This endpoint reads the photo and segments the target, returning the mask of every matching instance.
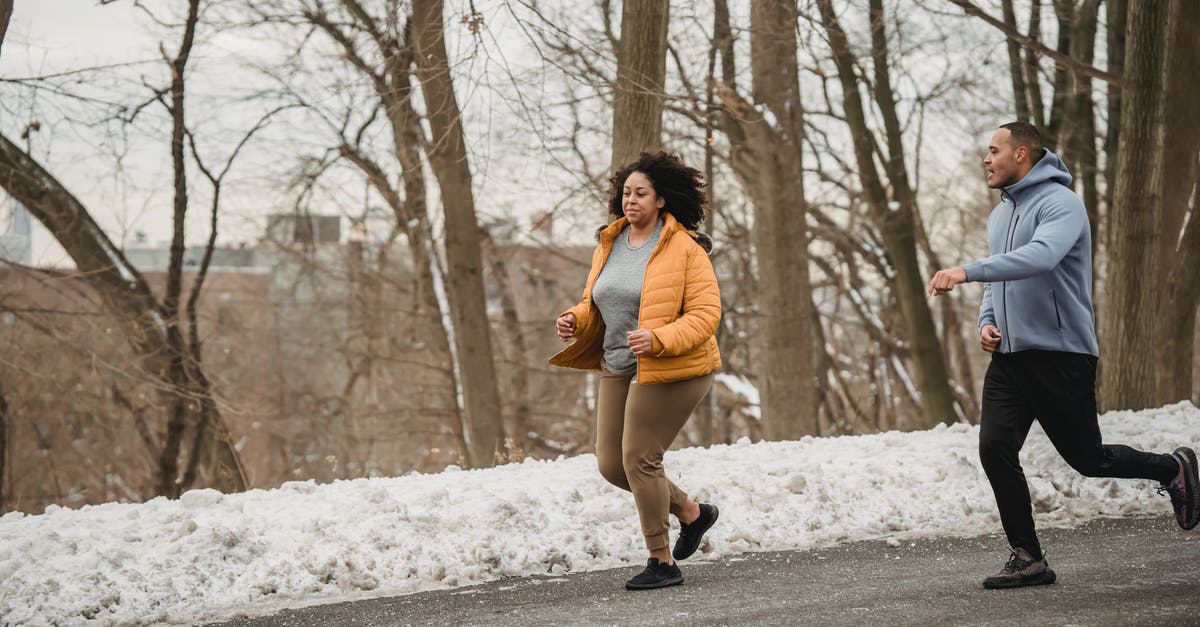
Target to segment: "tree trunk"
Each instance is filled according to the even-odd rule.
[[[0,386],[0,515],[7,513],[7,506],[5,486],[4,482],[6,475],[5,471],[7,466],[8,454],[8,447],[7,436],[8,432],[7,413],[8,408],[6,398],[4,394],[2,386]],[[2,32],[0,32],[0,40],[2,40]],[[4,26],[0,23],[0,27]]]
[[[714,137],[717,121],[716,90],[716,59],[723,49],[724,38],[728,36],[728,21],[727,6],[718,2],[715,11],[713,40],[708,51],[708,64],[705,87],[704,146],[704,170],[705,180],[710,182],[707,192],[708,212],[703,228],[706,233],[712,236],[719,211],[715,190],[711,183],[714,179],[716,154]],[[718,389],[716,385],[699,405],[693,415],[693,422],[696,426],[697,438],[701,446],[711,446],[714,442],[714,422],[719,410]],[[716,334],[719,345],[722,339],[720,326]],[[722,22],[726,25],[725,33],[720,30]],[[726,311],[726,303],[722,301],[722,311]],[[723,9],[725,14],[721,15]]]
[[[420,116],[414,107],[411,74],[416,62],[411,29],[406,29],[404,41],[395,46],[397,53],[387,60],[391,87],[377,92],[385,106],[392,129],[394,152],[400,164],[404,193],[403,203],[394,204],[393,210],[410,244],[409,249],[417,275],[414,292],[417,296],[418,312],[428,328],[428,335],[434,354],[444,356],[448,360],[446,389],[450,395],[448,406],[453,414],[448,422],[453,442],[463,460],[470,458],[464,427],[466,420],[457,398],[457,390],[461,387],[460,374],[453,366],[454,354],[450,339],[448,304],[440,302],[434,282],[444,283],[427,206],[427,186],[420,151],[423,135]]]
[[[49,230],[71,258],[91,287],[97,291],[108,310],[118,319],[130,321],[132,325],[129,336],[139,354],[143,356],[145,370],[158,377],[165,376],[167,364],[166,328],[163,313],[144,279],[112,243],[83,206],[51,175],[19,147],[0,134],[0,185]]]
[[[617,54],[618,65],[613,97],[613,134],[611,172],[635,159],[640,152],[657,150],[661,145],[663,94],[665,78],[669,0],[622,2],[621,34]]]
[[[1171,140],[1164,143],[1163,168],[1163,195],[1160,258],[1164,266],[1159,273],[1161,284],[1157,291],[1159,302],[1154,318],[1158,323],[1155,361],[1158,369],[1156,406],[1192,398],[1193,350],[1200,291],[1200,225],[1198,217],[1200,186],[1200,85],[1193,74],[1181,68],[1200,68],[1200,40],[1196,37],[1200,24],[1200,4],[1190,0],[1176,0],[1172,3],[1170,47],[1165,67],[1169,68],[1166,79],[1165,119],[1170,124]]]
[[[977,336],[974,324],[962,324],[959,299],[965,294],[961,291],[940,300],[942,308],[943,352],[945,363],[954,365],[953,376],[958,378],[953,391],[964,416],[972,423],[976,423],[980,414],[976,391],[978,385],[973,373],[971,348],[977,346],[976,340]],[[940,261],[940,257],[932,247],[922,221],[919,211],[913,211],[916,235],[919,247],[932,267],[943,268],[948,267]]]
[[[445,250],[449,269],[446,284],[453,330],[453,341],[460,378],[466,426],[465,431],[472,467],[491,467],[503,453],[504,437],[482,275],[481,236],[475,213],[471,176],[461,120],[461,112],[455,96],[444,40],[442,0],[415,0],[413,4],[413,29],[418,71],[432,135],[429,156],[430,165],[439,184],[445,213]]]
[[[305,12],[305,17],[341,45],[350,64],[372,83],[392,130],[392,151],[400,165],[403,195],[394,187],[386,171],[346,138],[340,148],[341,154],[357,166],[389,205],[399,228],[405,235],[414,270],[413,287],[417,323],[413,332],[431,345],[430,354],[446,360],[443,370],[447,375],[445,403],[450,414],[446,424],[459,457],[466,463],[470,456],[463,429],[464,416],[458,400],[459,374],[454,367],[454,355],[450,340],[450,317],[436,286],[444,283],[427,209],[426,182],[420,150],[424,139],[420,116],[414,107],[411,74],[415,64],[410,20],[402,29],[397,25],[395,32],[379,30],[375,20],[354,0],[343,0],[343,4],[354,17],[359,28],[372,34],[382,60],[382,67],[378,70],[365,62],[371,56],[360,51],[358,42],[343,31],[342,25],[318,8]],[[389,3],[391,11],[399,11],[395,1]]]
[[[1046,128],[1046,117],[1041,89],[1039,58],[1033,51],[1025,50],[1025,80],[1028,90],[1033,118],[1032,122],[1040,128]],[[1032,0],[1030,7],[1030,15],[1028,36],[1035,41],[1041,41],[1041,32],[1040,27],[1041,11],[1040,6],[1042,0]]]
[[[193,404],[183,392],[190,387],[186,370],[183,340],[179,324],[179,305],[182,286],[182,276],[186,214],[188,207],[186,169],[184,158],[185,125],[184,106],[185,90],[184,75],[194,36],[198,13],[198,0],[189,0],[189,12],[179,53],[168,61],[172,74],[169,111],[172,119],[171,154],[173,166],[173,235],[170,248],[163,307],[168,331],[167,335],[170,354],[168,377],[177,392],[169,405],[166,436],[159,460],[159,484],[158,493],[173,498],[180,494],[182,480],[178,468],[182,441],[189,422],[195,424],[198,411],[193,410]]]
[[[1085,74],[1068,68],[1067,89],[1065,96],[1065,119],[1061,125],[1064,151],[1070,163],[1069,167],[1074,176],[1076,190],[1081,196],[1088,214],[1091,231],[1093,259],[1098,245],[1099,203],[1097,161],[1095,108],[1093,99],[1092,78]],[[1073,10],[1070,25],[1060,24],[1060,28],[1071,27],[1070,48],[1071,56],[1088,65],[1093,64],[1098,20],[1099,0],[1085,0],[1078,8]]]
[[[917,229],[915,215],[918,211],[916,192],[912,189],[907,172],[901,126],[891,85],[884,12],[881,0],[871,0],[869,4],[872,39],[872,54],[876,80],[874,93],[884,124],[889,157],[884,165],[898,207],[890,206],[885,214],[882,231],[892,253],[900,302],[909,335],[918,388],[921,392],[921,404],[925,425],[930,426],[939,422],[952,422],[963,414],[958,410],[945,363],[945,355],[937,335],[932,313],[924,296],[925,280],[918,263],[916,237]]]
[[[1106,166],[1105,173],[1106,188],[1105,193],[1105,209],[1110,220],[1115,188],[1117,159],[1119,150],[1121,101],[1121,86],[1108,83],[1106,87],[1107,125],[1105,141]],[[1106,0],[1106,45],[1108,69],[1109,73],[1121,76],[1123,72],[1126,37],[1127,0]],[[1111,238],[1111,228],[1106,235]]]
[[[727,131],[732,144],[730,160],[735,172],[748,191],[755,207],[753,232],[758,272],[758,334],[757,367],[765,438],[776,440],[797,439],[805,435],[819,435],[816,380],[814,376],[812,307],[803,172],[803,108],[800,99],[795,32],[798,14],[793,4],[756,0],[751,4],[751,63],[755,108],[724,85],[721,96],[730,114]],[[768,109],[776,121],[772,125],[762,114]]]
[[[13,0],[0,0],[0,50],[2,50],[3,43],[13,10]]]
[[[1154,280],[1165,268],[1160,260],[1163,193],[1164,89],[1164,67],[1170,7],[1166,2],[1137,2],[1130,5],[1122,87],[1121,134],[1111,220],[1111,247],[1108,257],[1108,291],[1104,324],[1105,358],[1100,381],[1102,409],[1141,410],[1155,405],[1157,366],[1160,356],[1155,334],[1158,281]]]
[[[1021,121],[1031,121],[1031,106],[1029,100],[1021,54],[1022,50],[1019,44],[1013,38],[1006,38],[1010,69],[1010,76],[1012,84],[1016,118]],[[1016,30],[1017,26],[1013,0],[1002,0],[1003,21],[1011,29]]]
[[[907,177],[899,122],[890,85],[882,7],[878,0],[872,0],[871,7],[876,98],[884,117],[889,156],[885,162],[890,190],[886,189],[875,166],[876,139],[868,126],[848,41],[829,0],[817,0],[822,20],[830,41],[842,88],[845,115],[852,134],[864,194],[883,239],[894,274],[889,280],[900,306],[915,373],[923,424],[927,426],[957,421],[954,397],[932,314],[925,296],[925,280],[918,263],[913,213],[916,209],[916,198]]]
[[[1103,149],[1105,155],[1103,207],[1098,211],[1097,240],[1093,242],[1093,251],[1099,253],[1093,257],[1093,266],[1104,270],[1093,272],[1093,292],[1097,328],[1101,345],[1105,343],[1103,331],[1106,324],[1105,317],[1108,311],[1106,281],[1103,275],[1107,270],[1107,259],[1111,245],[1111,220],[1116,178],[1120,133],[1121,87],[1119,83],[1107,82],[1106,86],[1106,128]],[[1118,77],[1123,74],[1126,33],[1127,0],[1105,0],[1105,11],[1107,72]],[[1101,361],[1100,370],[1101,378],[1104,365]]]
[[[212,392],[212,386],[202,366],[202,342],[200,337],[197,307],[211,264],[218,234],[219,214],[222,181],[240,150],[275,112],[270,112],[251,129],[234,150],[221,172],[216,175],[206,167],[200,158],[192,138],[191,146],[197,167],[212,184],[212,192],[210,210],[209,235],[198,270],[190,288],[185,310],[188,331],[187,346],[187,373],[199,401],[199,415],[192,447],[181,485],[182,490],[190,489],[204,472],[210,472],[207,483],[213,483],[212,471],[216,470],[216,476],[236,475],[246,482],[246,473],[239,456],[228,456],[233,447],[219,446],[218,442],[232,442],[232,437],[221,417]]]
[[[1072,76],[1065,63],[1056,62],[1052,83],[1051,106],[1048,122],[1042,129],[1044,145],[1054,151],[1061,152],[1059,147],[1066,143],[1066,138],[1069,133],[1068,127],[1075,121],[1066,118],[1068,113],[1067,106]],[[1057,23],[1057,40],[1056,51],[1068,57],[1072,51],[1072,42],[1074,13],[1073,0],[1051,0]],[[1068,167],[1074,171],[1073,164],[1067,163]]]
[[[169,351],[168,379],[175,393],[169,398],[167,428],[159,460],[159,494],[174,498],[194,483],[202,468],[212,484],[226,491],[245,490],[244,472],[213,400],[209,382],[200,365],[199,341],[190,347],[185,339],[180,320],[186,217],[189,206],[184,145],[186,137],[185,114],[186,83],[184,77],[194,40],[199,13],[199,0],[191,0],[180,49],[175,58],[167,60],[171,70],[170,103],[168,108],[172,121],[171,154],[174,173],[173,232],[163,305]],[[184,452],[184,438],[191,438],[191,446]],[[202,285],[202,279],[198,278],[193,299]],[[189,330],[198,337],[194,327]]]
[[[489,236],[484,240],[487,246],[491,272],[499,296],[503,322],[502,328],[507,330],[511,349],[508,358],[510,374],[509,381],[511,386],[509,393],[513,406],[508,430],[509,440],[505,442],[506,455],[509,459],[522,458],[528,454],[528,436],[530,429],[531,404],[527,345],[506,262]]]

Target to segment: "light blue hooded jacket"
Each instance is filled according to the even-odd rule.
[[[1070,187],[1072,177],[1060,158],[1048,149],[1045,154],[1020,181],[1001,190],[1001,202],[991,212],[987,226],[990,256],[964,266],[968,281],[985,283],[978,324],[980,328],[990,324],[1000,328],[1001,342],[997,350],[1004,353],[1033,349],[1098,355],[1091,288],[1092,280],[1091,234],[1088,217],[1083,203]]]

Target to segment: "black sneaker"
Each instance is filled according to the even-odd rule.
[[[1167,493],[1170,497],[1178,525],[1183,529],[1188,530],[1194,528],[1200,521],[1200,482],[1197,477],[1197,457],[1193,450],[1187,447],[1178,447],[1172,455],[1179,464],[1179,471],[1177,475],[1171,482],[1162,484],[1158,489],[1159,493]]]
[[[983,587],[990,589],[1012,588],[1035,585],[1053,584],[1056,579],[1056,574],[1049,567],[1044,555],[1039,559],[1035,560],[1026,550],[1019,548],[1011,549],[1011,555],[1007,563],[1000,572],[983,580]]]
[[[657,558],[648,558],[646,569],[625,583],[626,590],[636,590],[653,589],[679,585],[684,582],[682,573],[676,564],[661,564]]]
[[[699,547],[704,533],[718,520],[719,510],[715,505],[705,504],[699,504],[700,514],[691,524],[680,524],[680,532],[673,550],[672,555],[675,560],[683,560],[691,556]]]

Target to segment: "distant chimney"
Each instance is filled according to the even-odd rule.
[[[307,244],[338,243],[340,239],[340,217],[305,214],[275,214],[268,217],[267,239],[280,244]]]

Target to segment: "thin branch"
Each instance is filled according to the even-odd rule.
[[[963,9],[965,14],[978,17],[1002,32],[1010,39],[1039,55],[1050,57],[1060,64],[1085,75],[1105,81],[1110,84],[1118,87],[1122,84],[1120,77],[1082,62],[1068,55],[1048,47],[1035,39],[1022,34],[1002,21],[990,15],[968,0],[947,0]]]

